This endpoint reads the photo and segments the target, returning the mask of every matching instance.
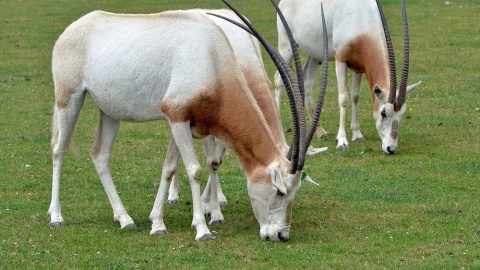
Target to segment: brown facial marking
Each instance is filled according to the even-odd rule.
[[[391,134],[391,138],[395,140],[398,138],[398,128],[399,124],[398,120],[394,120],[392,123]]]
[[[291,224],[292,219],[292,215],[293,201],[290,201],[287,207],[285,219],[285,221],[287,224]]]
[[[395,112],[398,112],[402,109],[403,105],[404,104],[400,104],[397,102],[395,102],[394,109]]]

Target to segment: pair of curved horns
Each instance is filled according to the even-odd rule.
[[[384,13],[378,0],[376,0],[384,30],[387,46],[389,58],[390,74],[390,90],[388,100],[389,103],[397,105],[395,107],[399,110],[405,102],[407,86],[408,75],[409,65],[409,39],[408,24],[406,12],[405,4],[404,0],[402,0],[403,25],[404,27],[404,55],[401,80],[398,97],[396,97],[396,85],[397,83],[396,76],[395,59],[393,47],[391,40],[390,35]]]
[[[269,54],[281,76],[286,89],[289,100],[293,121],[293,138],[291,150],[289,156],[291,163],[289,172],[294,173],[303,169],[306,153],[309,145],[312,139],[320,116],[326,89],[328,66],[328,61],[324,61],[324,65],[321,90],[318,100],[314,120],[313,118],[307,137],[304,104],[304,98],[303,75],[301,64],[296,42],[284,17],[274,0],[271,1],[277,11],[279,18],[282,22],[290,42],[294,56],[297,74],[297,78],[295,78],[289,66],[278,52],[268,41],[264,39],[249,21],[229,3],[225,0],[221,0],[233,11],[234,11],[245,24],[241,24],[229,18],[220,15],[208,13],[226,20],[240,27],[257,38]],[[328,59],[328,39],[322,3],[322,10],[321,10],[324,40],[324,59]]]

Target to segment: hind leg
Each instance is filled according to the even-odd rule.
[[[93,145],[90,154],[93,163],[106,192],[114,212],[114,221],[118,221],[120,224],[122,229],[125,228],[138,229],[131,218],[127,213],[125,208],[117,192],[113,182],[109,166],[110,154],[120,126],[120,121],[113,119],[100,110],[100,122],[98,131]]]
[[[60,196],[60,183],[61,173],[64,161],[67,146],[73,133],[76,122],[85,97],[85,93],[80,93],[72,95],[69,102],[66,106],[60,107],[56,104],[54,108],[52,139],[52,159],[53,165],[52,192],[51,203],[49,207],[48,214],[50,216],[51,220],[50,226],[55,227],[63,226],[64,220],[61,213]]]
[[[303,69],[304,73],[305,87],[305,102],[311,119],[313,120],[316,108],[316,104],[313,98],[313,89],[315,78],[321,66],[319,62],[309,57],[308,56]],[[329,136],[326,131],[322,128],[320,120],[316,128],[317,138],[328,138]]]

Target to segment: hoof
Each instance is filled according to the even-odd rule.
[[[208,234],[204,235],[198,239],[197,240],[205,241],[212,240],[216,239],[216,237],[211,235],[212,234]]]
[[[338,145],[337,148],[339,150],[347,150],[348,149],[348,145]]]
[[[51,222],[50,225],[50,227],[58,227],[56,228],[61,227],[63,226],[63,222]]]
[[[321,139],[328,139],[331,137],[327,134],[324,134],[318,137]]]
[[[367,140],[363,137],[358,138],[352,140],[354,141],[365,141]]]
[[[174,205],[179,204],[179,200],[167,200],[167,205]]]
[[[221,225],[225,224],[225,221],[223,220],[215,220],[217,221],[212,221],[208,224],[213,225]]]
[[[205,219],[211,219],[211,213],[205,213],[204,215]]]
[[[128,229],[137,230],[135,231],[139,232],[142,230],[139,228],[134,224],[129,224],[122,229]]]
[[[159,236],[161,236],[169,234],[167,230],[158,230],[154,232],[149,233],[152,235]]]
[[[225,208],[228,204],[227,202],[219,202],[219,204],[221,208]]]

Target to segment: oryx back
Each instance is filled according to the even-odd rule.
[[[207,86],[213,86],[227,70],[222,65],[233,62],[231,49],[223,34],[215,24],[211,23],[198,12],[194,11],[179,11],[145,15],[114,14],[101,11],[91,12],[70,25],[60,37],[55,46],[53,53],[53,73],[57,91],[57,106],[67,106],[71,93],[87,91],[98,107],[113,119],[131,121],[145,121],[166,118],[161,109],[161,103],[165,98],[177,102],[176,106],[184,106],[194,101]],[[182,96],[181,101],[175,97]]]

